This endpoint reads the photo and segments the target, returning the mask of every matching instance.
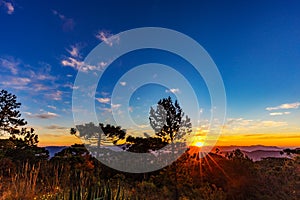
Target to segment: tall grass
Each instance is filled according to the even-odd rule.
[[[105,181],[92,175],[89,171],[83,170],[73,170],[64,164],[58,165],[47,163],[45,164],[41,162],[33,164],[26,162],[13,173],[7,174],[2,174],[0,177],[0,200],[28,200],[32,199],[37,200],[87,200],[95,199],[102,200],[119,200],[131,199],[130,195],[122,185],[121,186],[120,180]],[[6,169],[7,172],[15,169]]]

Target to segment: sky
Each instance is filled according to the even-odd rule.
[[[195,108],[193,104],[184,104],[183,111],[192,118],[194,134],[197,140],[202,140],[209,129],[209,123],[214,123],[222,130],[218,141],[218,145],[253,145],[300,146],[300,26],[299,1],[156,1],[60,1],[36,1],[0,0],[0,88],[17,95],[18,101],[22,103],[22,115],[28,122],[28,126],[34,127],[40,138],[40,145],[68,145],[81,141],[68,133],[69,129],[75,126],[73,116],[74,112],[84,112],[72,109],[72,93],[81,89],[74,83],[78,74],[93,73],[102,76],[92,97],[99,122],[117,124],[134,134],[151,133],[148,117],[150,107],[155,106],[159,99],[170,96],[175,99],[182,94],[187,102],[193,97],[187,94],[188,88],[180,79],[163,71],[161,66],[148,65],[150,72],[132,70],[137,66],[149,63],[159,63],[170,67],[188,80],[197,98],[199,108]],[[200,44],[207,52],[217,67],[223,80],[226,96],[226,118],[215,122],[210,121],[212,112],[210,94],[202,76],[198,74],[190,63],[173,53],[155,49],[142,49],[130,52],[118,58],[111,63],[102,60],[97,67],[84,68],[84,60],[97,45],[103,44],[110,48],[117,48],[124,42],[118,34],[124,31],[142,27],[159,27],[174,30],[188,36]],[[138,88],[132,87],[134,80],[141,80],[149,74],[154,80],[165,80],[173,84],[170,88],[157,84],[145,84]],[[125,105],[117,102],[122,98],[122,92],[117,93],[113,102],[113,92],[116,87],[130,93],[129,104]],[[129,122],[133,122],[136,130],[132,128]]]

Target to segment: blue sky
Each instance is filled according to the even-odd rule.
[[[259,142],[259,134],[266,134],[264,138],[278,134],[278,140],[273,141],[275,145],[281,145],[284,136],[293,137],[296,145],[300,144],[300,127],[299,123],[300,111],[300,26],[299,1],[187,1],[148,1],[144,2],[134,1],[71,1],[36,1],[0,0],[0,59],[1,87],[17,95],[22,105],[23,115],[32,127],[36,127],[43,144],[55,143],[59,144],[71,140],[67,130],[73,126],[72,103],[72,94],[73,84],[80,64],[92,49],[111,36],[130,29],[149,26],[173,29],[191,37],[204,47],[216,64],[223,78],[227,99],[227,118],[224,128],[224,134],[229,136],[243,134],[253,136],[253,142]],[[188,64],[174,55],[163,51],[146,50],[129,53],[116,61],[106,71],[103,78],[104,85],[97,89],[95,104],[99,109],[98,115],[105,121],[111,119],[104,113],[109,111],[111,91],[116,84],[129,84],[127,83],[118,83],[118,79],[134,66],[151,62],[157,62],[172,66],[191,80],[191,84],[200,83],[196,91],[201,100],[203,126],[201,130],[205,129],[205,120],[209,119],[210,101],[206,86],[201,78],[196,76]],[[147,85],[134,92],[130,102],[132,118],[142,125],[147,122],[147,110],[161,98],[173,94],[166,88],[155,85]],[[176,94],[178,88],[169,88]],[[236,143],[242,142],[237,138]],[[260,139],[263,144],[265,139]]]

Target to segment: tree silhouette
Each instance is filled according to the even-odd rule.
[[[0,128],[2,131],[1,135],[9,134],[9,139],[2,139],[0,140],[2,144],[0,148],[3,155],[8,158],[17,162],[23,162],[30,161],[34,162],[43,159],[47,159],[49,156],[49,152],[45,148],[37,147],[38,141],[38,135],[35,133],[33,128],[18,128],[27,124],[26,120],[21,118],[21,115],[19,110],[21,103],[17,102],[17,96],[10,93],[5,90],[0,90]]]
[[[150,109],[150,116],[149,118],[151,127],[154,129],[156,135],[161,138],[164,142],[171,143],[173,156],[174,158],[175,146],[175,141],[185,142],[184,136],[192,132],[192,126],[191,121],[189,117],[185,115],[176,99],[174,105],[170,96],[168,98],[164,98],[158,101],[156,111],[152,106]],[[173,169],[175,185],[175,190],[173,198],[175,200],[179,199],[179,195],[177,175],[177,165],[175,160],[174,164]]]
[[[9,138],[12,140],[17,140],[21,141],[22,145],[25,146],[32,147],[37,145],[39,141],[38,140],[38,135],[35,133],[33,128],[28,129],[26,128],[22,128],[21,130],[15,129],[14,130],[11,134],[12,136]]]
[[[169,143],[163,141],[161,138],[155,137],[148,137],[146,138],[129,136],[126,139],[126,145],[128,149],[128,151],[138,153],[149,153],[150,150],[154,151],[162,148]]]
[[[70,130],[70,134],[78,137],[88,141],[92,144],[97,143],[97,146],[100,146],[102,139],[103,141],[102,135],[106,136],[106,139],[110,140],[113,144],[117,144],[119,140],[125,139],[126,131],[125,129],[121,129],[121,127],[108,124],[105,125],[101,123],[97,126],[93,123],[91,122],[81,125],[77,125],[76,128],[71,128]]]
[[[0,93],[0,129],[2,130],[2,134],[6,134],[4,132],[11,133],[20,126],[23,126],[27,124],[27,123],[24,118],[23,120],[21,117],[20,111],[18,110],[22,104],[17,102],[17,98],[16,95],[14,95],[5,90],[1,90]]]
[[[97,157],[99,157],[103,149],[100,148],[102,142],[110,141],[111,142],[115,145],[121,140],[125,140],[126,131],[119,126],[110,125],[110,124],[105,125],[101,123],[97,126],[93,123],[92,122],[84,124],[80,125],[77,125],[76,128],[71,128],[70,130],[70,134],[79,137],[79,138],[84,140],[85,145],[89,146],[89,151],[90,149],[91,153]]]
[[[164,142],[172,143],[176,140],[185,141],[184,136],[192,132],[192,126],[191,121],[189,117],[185,115],[182,109],[177,101],[173,104],[171,97],[169,96],[168,98],[164,98],[158,101],[156,111],[152,106],[150,109],[150,116],[149,118],[151,127],[154,129],[156,135],[162,138]]]

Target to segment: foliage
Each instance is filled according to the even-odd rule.
[[[99,199],[97,200],[138,199],[156,200],[163,199],[176,199],[185,200],[189,199],[206,200],[262,199],[266,200],[277,199],[286,199],[293,200],[300,199],[300,157],[297,153],[300,149],[286,149],[284,153],[296,155],[290,158],[267,158],[260,161],[254,162],[244,155],[242,151],[237,149],[224,155],[211,153],[200,155],[197,149],[190,148],[178,159],[170,165],[160,170],[154,172],[141,174],[133,174],[117,171],[102,164],[88,152],[83,144],[74,144],[55,154],[54,158],[48,159],[49,153],[43,148],[37,146],[38,138],[33,129],[19,129],[13,129],[11,138],[0,140],[0,200],[21,200],[25,199],[48,200],[57,199],[82,200]],[[174,106],[169,98],[159,102],[165,109],[157,110],[152,109],[152,125],[159,123],[162,128],[155,137],[142,138],[138,137],[126,136],[126,131],[118,127],[100,124],[96,126],[92,124],[88,124],[71,129],[71,133],[81,137],[94,138],[99,145],[101,140],[101,133],[116,144],[123,140],[128,151],[137,152],[148,152],[162,148],[163,146],[186,133],[191,126],[189,120],[182,120],[184,114],[176,101]],[[166,123],[160,123],[159,118],[161,112],[166,112]],[[180,130],[183,124],[187,129]],[[168,132],[173,129],[174,133]]]
[[[102,135],[104,134],[109,140],[113,142],[113,144],[117,144],[118,141],[125,139],[126,131],[119,126],[110,125],[110,124],[105,125],[101,123],[97,126],[93,123],[91,122],[81,125],[77,125],[76,128],[72,128],[70,129],[70,133],[90,142],[88,143],[93,143],[93,141],[97,141],[97,146],[100,146],[102,139],[103,141]]]
[[[109,168],[103,165],[90,155],[83,145],[76,144],[64,149],[49,160],[41,160],[35,163],[26,162],[22,164],[5,157],[0,159],[0,180],[0,196],[4,199],[104,199],[174,199],[174,191],[175,183],[173,166],[178,168],[176,170],[178,182],[179,199],[209,199],[213,200],[226,199],[232,200],[237,199],[299,199],[299,191],[298,191],[300,180],[299,174],[300,166],[300,160],[298,156],[293,159],[279,158],[270,158],[255,162],[239,154],[239,150],[231,152],[233,156],[229,158],[219,155],[211,153],[202,158],[197,159],[193,157],[192,152],[188,151],[184,154],[173,164],[158,171],[146,174],[132,174],[120,172]]]
[[[150,137],[146,138],[129,136],[126,139],[128,150],[128,151],[132,152],[141,153],[148,153],[149,151],[153,151],[158,150],[162,148],[169,143],[165,142],[160,138],[154,137]]]
[[[15,162],[22,164],[28,161],[31,163],[38,162],[39,160],[43,160],[48,159],[50,153],[43,148],[37,147],[38,141],[38,135],[35,133],[33,128],[19,128],[19,126],[23,126],[27,124],[26,120],[21,118],[21,114],[19,110],[18,110],[22,104],[17,102],[17,97],[10,93],[5,90],[0,90],[0,128],[5,132],[9,134],[9,139],[0,139],[0,157],[7,158]]]
[[[164,142],[172,142],[176,139],[180,139],[182,140],[185,135],[191,133],[192,129],[191,131],[192,126],[190,118],[187,115],[184,120],[184,113],[179,105],[179,104],[176,99],[174,105],[170,96],[167,98],[160,99],[157,105],[156,111],[152,106],[150,109],[150,116],[149,118],[151,127],[153,128],[157,136],[161,137],[162,138]]]
[[[16,95],[14,95],[5,90],[1,90],[0,93],[0,128],[4,133],[6,132],[10,132],[20,126],[24,126],[28,123],[23,119],[21,117],[20,111],[18,110],[22,104],[17,102],[17,98]]]

